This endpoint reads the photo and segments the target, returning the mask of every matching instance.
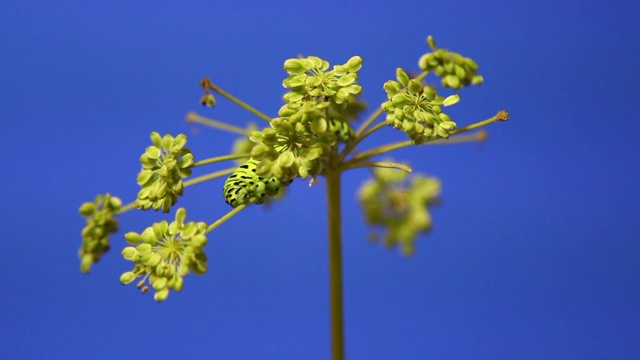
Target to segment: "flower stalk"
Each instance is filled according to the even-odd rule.
[[[342,268],[342,249],[341,204],[341,173],[336,170],[326,173],[327,193],[328,221],[329,239],[328,243],[329,263],[330,301],[331,327],[331,337],[333,360],[339,360],[344,359],[345,354],[344,343],[343,295]]]

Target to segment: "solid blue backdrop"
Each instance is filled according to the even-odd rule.
[[[226,359],[325,359],[330,356],[326,216],[323,184],[309,188],[304,181],[295,181],[285,202],[268,209],[253,206],[212,232],[207,248],[209,271],[205,276],[187,276],[183,291],[160,304],[117,280],[132,265],[121,258],[122,232],[137,231],[171,215],[131,212],[120,217],[121,233],[111,238],[113,249],[86,275],[80,274],[77,253],[83,221],[76,209],[98,193],[111,192],[127,202],[135,198],[139,156],[149,143],[149,132],[186,133],[198,159],[227,153],[234,138],[225,132],[185,125],[184,116],[190,110],[240,125],[260,119],[220,98],[216,109],[200,108],[198,81],[205,76],[261,110],[274,115],[281,104],[284,59],[313,54],[338,64],[357,54],[366,60],[359,76],[371,111],[384,99],[382,84],[393,77],[397,66],[416,71],[418,58],[427,50],[425,36],[433,34],[438,44],[476,59],[486,83],[461,91],[462,101],[450,110],[460,126],[487,118],[504,108],[511,113],[511,121],[490,125],[486,144],[411,148],[393,153],[397,160],[409,159],[415,170],[438,176],[443,182],[442,205],[433,209],[434,230],[419,240],[414,258],[366,242],[368,232],[353,194],[369,174],[364,169],[344,175],[344,267],[347,356],[352,359],[567,359],[640,358],[640,113],[636,102],[640,89],[639,2],[474,2],[249,2],[0,2],[0,116],[3,131],[1,191],[4,255],[0,265],[0,358],[168,358],[189,356]],[[188,219],[211,222],[226,212],[221,180],[189,188],[178,203],[188,209]],[[384,135],[363,143],[363,150],[377,141],[402,139],[401,134],[385,128]]]

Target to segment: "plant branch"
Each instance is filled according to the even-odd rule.
[[[393,168],[405,171],[410,173],[412,171],[411,167],[410,167],[405,164],[395,162],[377,161],[361,161],[363,162],[358,162],[350,165],[349,167],[343,168],[343,170],[349,170],[362,167],[372,167],[389,168]]]
[[[383,113],[383,111],[382,107],[380,107],[366,119],[356,131],[356,136],[358,137],[366,130],[369,125]]]
[[[207,227],[206,232],[207,233],[211,232],[213,230],[222,224],[233,216],[241,211],[249,205],[250,204],[243,204],[234,208],[222,217]]]
[[[270,122],[271,118],[267,115],[263,113],[251,106],[230,94],[223,90],[219,87],[213,83],[209,83],[208,88],[212,90],[231,101],[241,107],[257,116],[265,121]]]
[[[244,158],[248,158],[252,155],[248,154],[231,154],[233,155],[229,155],[214,157],[194,162],[192,166],[195,167],[213,163],[219,162]]]
[[[219,129],[247,136],[247,130],[243,128],[220,121],[208,118],[201,116],[194,112],[189,112],[186,117],[186,122],[198,123]]]
[[[135,202],[132,202],[120,207],[116,214],[120,214],[126,212],[135,208]]]
[[[345,355],[344,346],[343,312],[342,273],[341,202],[341,174],[339,170],[333,169],[326,174],[327,190],[327,197],[329,232],[329,269],[330,291],[331,333],[333,360],[343,360]]]
[[[183,183],[184,187],[186,187],[194,185],[216,178],[229,174],[233,173],[237,168],[233,167],[235,168],[229,168],[215,172],[204,175],[188,180]]]
[[[402,148],[416,145],[410,140],[382,145],[358,154],[345,163],[345,168],[350,168],[353,164],[372,157],[378,155]],[[501,110],[494,116],[488,119],[474,123],[451,132],[450,135],[450,139],[455,139],[455,135],[476,129],[490,124],[497,121],[504,121],[508,120],[509,116],[508,112]],[[437,138],[433,138],[426,141],[423,145],[432,144],[432,143],[443,144],[448,141],[447,139]]]

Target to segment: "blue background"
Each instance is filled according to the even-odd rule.
[[[419,240],[415,257],[407,258],[366,241],[368,231],[354,197],[358,187],[368,176],[366,169],[347,173],[344,178],[344,268],[347,356],[352,359],[628,359],[640,357],[640,115],[638,104],[640,76],[639,2],[550,1],[346,2],[63,2],[0,1],[0,119],[3,131],[0,194],[2,202],[3,255],[0,264],[0,358],[156,358],[185,357],[232,359],[325,359],[330,357],[325,199],[323,184],[310,188],[302,181],[294,182],[286,202],[269,209],[251,207],[213,232],[206,250],[210,260],[207,275],[186,277],[184,290],[160,305],[117,280],[131,266],[118,253],[124,242],[121,234],[112,237],[113,250],[86,275],[80,274],[77,253],[83,221],[76,209],[98,193],[111,192],[127,202],[135,199],[138,159],[152,131],[189,134],[189,145],[199,159],[227,153],[234,136],[208,128],[187,126],[183,119],[189,110],[240,125],[259,120],[220,97],[217,109],[200,108],[198,81],[204,76],[271,115],[281,106],[283,61],[300,54],[320,56],[338,64],[357,54],[366,60],[360,76],[371,109],[385,99],[381,84],[393,77],[397,66],[416,70],[418,57],[426,51],[425,37],[432,33],[439,45],[476,59],[486,84],[461,91],[462,100],[450,113],[462,125],[487,118],[504,108],[511,113],[511,121],[490,126],[486,144],[410,148],[394,153],[395,158],[410,160],[415,170],[438,176],[443,182],[443,205],[434,209],[434,231]],[[188,208],[188,219],[212,222],[228,210],[221,194],[223,179],[190,188],[178,204]],[[130,212],[120,217],[121,231],[140,231],[155,221],[173,216],[154,213]],[[363,143],[361,149],[403,137],[387,128],[384,135]]]

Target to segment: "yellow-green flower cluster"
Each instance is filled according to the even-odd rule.
[[[441,79],[442,86],[455,89],[459,89],[463,86],[469,86],[470,84],[479,85],[483,83],[483,77],[476,73],[478,69],[477,63],[470,58],[462,56],[461,54],[436,47],[433,37],[429,35],[427,42],[433,51],[425,54],[420,58],[418,64],[423,71],[434,71]]]
[[[285,104],[279,109],[279,117],[271,120],[270,127],[250,133],[250,139],[257,144],[252,150],[252,157],[260,161],[257,171],[260,176],[274,176],[283,181],[289,180],[299,176],[303,178],[321,173],[323,168],[322,157],[330,153],[339,141],[347,142],[353,134],[352,130],[341,115],[343,111],[349,111],[349,102],[363,90],[357,83],[358,73],[363,61],[359,56],[352,57],[344,64],[335,66],[329,71],[329,62],[314,56],[301,59],[290,59],[284,62],[284,68],[289,75],[283,82],[283,86],[291,91],[284,96]]]
[[[81,261],[81,272],[88,273],[92,265],[100,260],[103,254],[108,251],[110,247],[108,236],[118,231],[118,223],[115,217],[121,206],[121,200],[117,197],[113,197],[108,193],[104,195],[98,195],[94,202],[87,202],[81,205],[79,210],[80,214],[86,218],[85,226],[82,231],[82,243],[78,254]]]
[[[150,137],[153,145],[146,148],[145,152],[140,157],[142,168],[137,178],[137,182],[141,187],[135,202],[136,207],[146,210],[152,208],[156,211],[160,209],[164,212],[168,212],[172,206],[183,193],[183,184],[182,179],[191,175],[194,158],[190,150],[184,147],[187,141],[186,135],[180,134],[174,138],[171,134],[166,134],[163,138],[156,132],[152,132]]]
[[[439,180],[435,178],[419,175],[408,178],[406,172],[395,169],[379,168],[374,170],[374,178],[364,183],[359,189],[359,199],[368,224],[382,227],[384,235],[383,243],[389,247],[399,246],[404,255],[410,255],[414,253],[415,240],[417,236],[428,231],[431,226],[431,217],[427,206],[438,197],[441,188]]]
[[[124,284],[130,284],[139,277],[143,277],[136,285],[143,293],[149,291],[149,284],[155,291],[154,299],[159,302],[165,300],[169,294],[170,290],[180,291],[183,286],[183,277],[192,272],[200,275],[207,271],[206,258],[203,248],[207,243],[206,233],[207,225],[203,222],[190,222],[185,224],[186,211],[183,207],[176,212],[175,220],[170,225],[165,221],[155,223],[141,233],[129,232],[125,236],[126,241],[133,246],[128,246],[122,250],[122,256],[135,264],[133,270],[123,273],[119,280]]]
[[[333,70],[328,70],[330,65],[327,61],[315,56],[310,56],[303,59],[289,59],[285,61],[284,68],[289,75],[283,82],[283,87],[291,89],[290,93],[286,94],[284,98],[287,103],[283,108],[287,108],[291,110],[295,110],[302,100],[308,96],[316,98],[322,97],[331,100],[337,104],[343,104],[347,102],[350,96],[359,94],[362,90],[361,86],[356,83],[358,76],[358,72],[362,66],[363,60],[360,56],[352,56],[345,64],[339,65],[334,65]]]
[[[455,130],[456,124],[450,117],[442,111],[442,107],[453,105],[459,101],[459,95],[452,95],[445,98],[439,96],[434,88],[424,85],[422,81],[417,79],[410,79],[407,74],[402,68],[397,68],[396,73],[397,81],[391,80],[384,83],[384,88],[387,93],[388,100],[382,104],[382,108],[387,114],[386,118],[387,124],[405,132],[414,143],[421,144],[432,138],[448,138],[451,131]]]

